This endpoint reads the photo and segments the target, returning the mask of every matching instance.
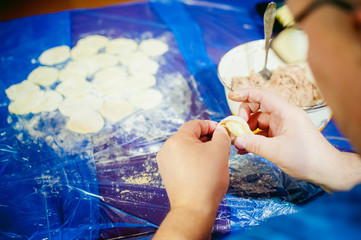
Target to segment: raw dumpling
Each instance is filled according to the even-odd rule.
[[[247,123],[243,118],[236,116],[228,116],[218,124],[224,127],[225,127],[233,143],[236,137],[240,136],[243,134],[253,134],[253,133],[250,129],[248,124]]]

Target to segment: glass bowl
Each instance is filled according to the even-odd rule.
[[[228,105],[231,111],[234,115],[238,115],[238,111],[240,103],[228,99],[228,93],[232,91],[230,85],[231,87],[232,78],[236,76],[238,77],[242,76],[247,77],[252,69],[258,72],[262,69],[264,65],[265,53],[264,40],[256,40],[238,46],[232,49],[222,57],[218,65],[218,76],[224,87]],[[321,101],[320,103],[311,106],[303,107],[301,108],[306,111],[317,128],[321,130],[325,127],[332,117],[332,112],[325,102]],[[269,51],[267,67],[270,70],[274,70],[279,66],[283,66],[286,64],[280,60],[271,48]],[[299,64],[299,65],[306,68],[306,76],[313,79],[312,73],[307,63]]]

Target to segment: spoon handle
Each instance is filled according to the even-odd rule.
[[[270,2],[267,7],[265,11],[264,18],[264,32],[265,36],[264,36],[266,43],[266,49],[268,49],[269,48],[270,40],[273,30],[273,28],[275,20],[276,12],[276,6],[275,2]]]

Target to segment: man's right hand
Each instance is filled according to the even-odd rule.
[[[356,154],[351,154],[342,153],[332,146],[323,136],[315,126],[305,111],[287,102],[274,94],[262,90],[250,89],[244,89],[230,93],[229,98],[234,101],[242,102],[239,109],[239,115],[247,121],[252,130],[261,129],[256,135],[244,135],[236,139],[234,143],[235,147],[241,150],[245,150],[265,158],[274,163],[285,172],[293,177],[311,182],[317,184],[327,191],[348,190],[361,181],[357,174],[361,173],[361,161]]]

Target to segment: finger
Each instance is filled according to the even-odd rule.
[[[228,96],[231,100],[239,102],[260,103],[259,109],[264,112],[268,112],[268,113],[281,110],[285,107],[289,107],[289,104],[284,100],[278,96],[272,93],[263,90],[257,89],[243,89],[231,92]]]
[[[244,103],[242,102],[239,107],[239,111],[238,116],[242,117],[245,121],[248,121],[251,114],[257,112],[259,109],[259,104],[257,103]]]
[[[222,126],[220,125],[219,124],[213,133],[213,134],[211,142],[214,144],[215,144],[221,149],[230,149],[231,141],[231,140],[226,129]]]
[[[262,130],[256,133],[258,135],[265,136],[263,137],[268,137],[269,136],[268,129],[264,130]]]
[[[270,114],[266,113],[258,112],[250,116],[250,118],[248,122],[249,125],[251,130],[253,131],[258,128],[262,130],[268,129],[269,127],[270,120],[271,118]]]
[[[249,126],[252,131],[256,130],[258,127],[258,117],[261,113],[262,112],[258,112],[254,114],[250,116],[250,117],[247,123],[248,123]]]
[[[185,135],[199,139],[203,136],[213,133],[218,124],[217,122],[206,120],[192,120],[188,122],[187,122],[180,127],[176,134],[179,135]]]
[[[246,150],[248,152],[258,155],[267,159],[270,160],[274,159],[274,157],[278,154],[278,150],[277,145],[277,138],[271,138],[265,137],[261,135],[243,135],[241,136],[236,138],[234,142],[234,146],[238,149],[242,150]]]

